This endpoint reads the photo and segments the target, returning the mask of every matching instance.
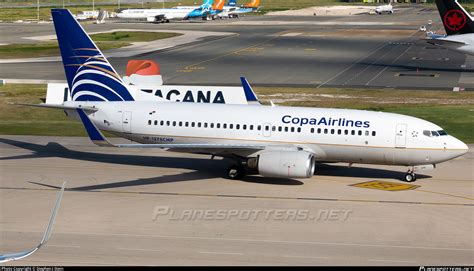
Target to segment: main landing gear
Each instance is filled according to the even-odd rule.
[[[416,181],[416,175],[414,171],[414,169],[412,166],[407,172],[404,178],[404,181],[408,182],[412,182]]]
[[[246,170],[245,166],[241,163],[237,163],[237,164],[232,165],[228,168],[227,175],[229,179],[235,180],[239,180],[243,178],[246,174]]]

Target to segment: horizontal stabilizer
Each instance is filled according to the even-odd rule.
[[[84,106],[78,105],[80,106],[66,106],[58,104],[33,104],[13,103],[9,103],[12,105],[31,106],[35,107],[48,108],[57,109],[68,110],[72,110],[81,109],[85,111],[91,112],[95,112],[99,110],[98,109],[94,107]]]

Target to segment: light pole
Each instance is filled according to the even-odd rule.
[[[118,9],[120,9],[120,0],[118,0]]]
[[[93,11],[95,11],[95,2],[96,1],[92,0],[92,3]]]
[[[40,19],[39,13],[40,11],[40,5],[39,0],[37,0],[37,21],[41,20]]]

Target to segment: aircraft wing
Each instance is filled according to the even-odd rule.
[[[436,38],[432,37],[434,38],[427,38],[426,41],[431,44],[436,45],[442,45],[444,44],[449,45],[447,44],[454,45],[468,45],[469,43],[463,41],[459,41],[450,39],[442,38]]]
[[[17,253],[13,253],[0,255],[0,263],[3,263],[11,261],[18,260],[22,259],[31,255],[41,248],[49,239],[51,235],[56,216],[61,202],[65,187],[66,183],[65,181],[62,186],[60,191],[57,196],[56,202],[52,211],[50,219],[47,227],[42,239],[39,244],[35,247],[33,249]]]

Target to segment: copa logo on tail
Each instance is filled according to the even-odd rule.
[[[52,9],[52,14],[67,80],[73,101],[133,101],[134,99],[120,77],[95,44],[86,33],[82,27],[73,17],[69,10],[63,9]]]

